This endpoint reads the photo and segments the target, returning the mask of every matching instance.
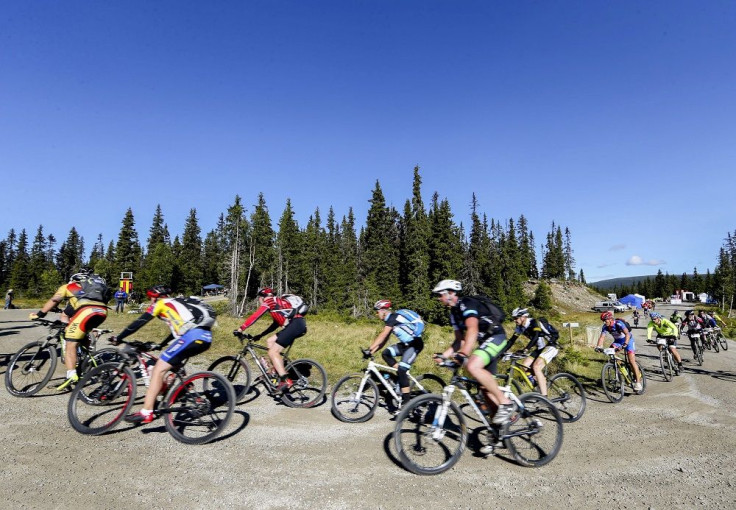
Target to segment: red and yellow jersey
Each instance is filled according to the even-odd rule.
[[[106,307],[106,304],[100,301],[77,297],[82,290],[81,285],[77,282],[72,282],[67,284],[66,284],[59,287],[52,298],[53,299],[60,302],[66,299],[69,301],[69,305],[75,310],[85,306],[99,306]]]
[[[147,308],[145,312],[164,321],[168,326],[175,337],[179,337],[191,329],[196,328],[195,318],[193,314],[183,301],[172,298],[166,298],[164,299],[159,299]]]

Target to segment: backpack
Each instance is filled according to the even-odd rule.
[[[547,334],[549,339],[550,343],[556,343],[559,338],[559,331],[553,326],[548,322],[546,318],[541,317],[537,319],[538,323]]]
[[[304,302],[303,298],[297,295],[291,294],[285,294],[280,297],[287,301],[291,306],[293,311],[290,313],[289,318],[293,318],[293,316],[298,315],[305,315],[309,309],[309,305]]]
[[[176,301],[183,304],[190,312],[193,316],[193,321],[197,328],[211,328],[216,322],[216,313],[212,306],[194,297],[189,297],[187,298],[175,298]]]
[[[112,289],[108,287],[105,280],[99,275],[93,274],[88,276],[85,280],[79,282],[81,289],[77,296],[79,298],[105,303],[109,302],[112,297],[113,293]]]
[[[505,313],[494,303],[493,303],[489,297],[481,295],[470,296],[481,303],[485,309],[485,313],[483,313],[479,310],[481,316],[480,320],[490,323],[491,329],[497,331],[503,327],[501,325],[505,318]]]
[[[616,319],[616,322],[620,322],[624,324],[625,325],[627,330],[631,333],[633,330],[632,326],[626,320],[621,318],[622,319]]]
[[[413,337],[421,337],[425,328],[425,324],[421,317],[414,311],[406,309],[400,309],[395,312],[410,322],[408,322],[399,327],[405,331]]]

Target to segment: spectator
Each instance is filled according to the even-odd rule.
[[[114,297],[116,301],[116,307],[115,309],[116,313],[120,313],[124,312],[124,306],[128,296],[122,287],[117,291],[115,292]]]
[[[14,308],[12,301],[14,297],[13,289],[11,288],[6,292],[4,309],[10,309]]]

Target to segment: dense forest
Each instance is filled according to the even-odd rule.
[[[133,271],[136,290],[162,283],[183,294],[199,294],[203,285],[217,282],[227,288],[234,313],[240,313],[259,286],[270,285],[279,293],[291,292],[302,295],[315,311],[329,310],[356,316],[369,312],[372,303],[379,298],[390,298],[398,305],[417,309],[432,319],[444,316],[429,293],[432,286],[444,277],[462,280],[468,293],[490,295],[508,310],[525,302],[521,283],[530,278],[553,278],[585,281],[582,271],[575,273],[571,233],[553,222],[537,256],[534,237],[524,216],[500,222],[481,213],[476,197],[472,196],[469,226],[456,223],[449,202],[434,193],[427,208],[422,197],[419,167],[414,168],[412,193],[401,211],[387,205],[379,181],[375,183],[365,224],[359,227],[351,209],[339,219],[331,207],[325,216],[317,208],[304,226],[298,225],[289,199],[275,226],[262,193],[252,211],[247,212],[239,195],[219,217],[215,228],[202,236],[196,209],[191,209],[182,234],[171,237],[160,204],[155,211],[145,244],[140,241],[132,209],[126,212],[116,241],[105,242],[99,234],[87,259],[84,239],[73,226],[57,250],[57,239],[40,225],[31,241],[26,231],[12,229],[0,245],[0,286],[13,288],[17,296],[45,297],[83,265],[88,265],[111,282],[117,282],[121,271]]]
[[[698,272],[697,267],[694,268],[692,274],[670,275],[659,270],[657,275],[653,278],[647,278],[630,285],[619,285],[605,289],[599,288],[599,292],[604,293],[613,292],[620,296],[635,293],[654,298],[658,297],[665,298],[675,294],[678,290],[690,291],[697,295],[705,292],[713,299],[728,308],[732,307],[734,294],[736,287],[736,230],[733,235],[728,233],[719,252],[717,267],[712,275],[708,269],[704,275]],[[596,288],[595,284],[591,285]]]

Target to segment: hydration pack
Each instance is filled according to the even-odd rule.
[[[489,331],[496,332],[502,329],[502,324],[505,318],[505,313],[494,303],[493,303],[489,297],[481,295],[470,296],[481,303],[486,310],[479,310],[480,317],[479,320],[489,323],[490,326]]]
[[[559,338],[559,331],[547,321],[547,319],[542,317],[537,319],[538,323],[542,329],[543,333],[549,338],[550,343],[556,343]]]
[[[100,275],[92,274],[87,277],[86,279],[79,282],[81,289],[76,297],[80,299],[84,299],[103,303],[107,303],[112,298],[113,292],[107,285],[105,280]]]
[[[425,324],[421,317],[414,311],[406,309],[400,309],[395,312],[409,322],[403,324],[398,327],[413,337],[421,337],[425,328]]]
[[[280,297],[287,301],[291,306],[293,311],[288,318],[292,318],[296,315],[305,315],[309,309],[309,305],[304,302],[303,298],[297,295],[291,294],[285,294]]]
[[[216,313],[212,306],[194,297],[189,297],[187,298],[175,298],[175,300],[185,306],[189,310],[193,317],[193,321],[196,327],[210,329],[216,322]]]

